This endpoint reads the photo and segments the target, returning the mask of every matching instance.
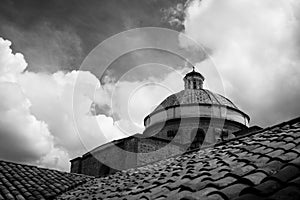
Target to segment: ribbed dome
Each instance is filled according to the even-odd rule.
[[[190,89],[186,89],[171,95],[164,100],[153,112],[173,106],[175,106],[187,104],[209,104],[222,105],[233,108],[238,109],[230,100],[223,96],[219,94],[217,94],[205,89],[196,89],[198,90]]]
[[[183,78],[184,84],[184,90],[169,96],[164,100],[160,104],[156,109],[144,118],[145,131],[142,133],[148,136],[154,136],[161,137],[165,139],[170,139],[174,133],[179,134],[178,142],[183,142],[192,137],[193,130],[205,130],[211,143],[214,143],[216,134],[220,134],[219,130],[231,134],[245,128],[249,127],[249,116],[240,110],[228,99],[220,94],[214,93],[206,89],[203,89],[204,76],[197,72],[193,69],[193,71],[189,73]],[[214,119],[212,124],[210,119]]]

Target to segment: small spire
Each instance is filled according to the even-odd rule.
[[[195,72],[195,68],[196,67],[192,66],[193,72]]]

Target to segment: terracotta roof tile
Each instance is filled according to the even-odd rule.
[[[241,183],[235,183],[237,184],[233,184],[221,190],[221,191],[228,199],[232,199],[238,196],[241,190],[242,190],[247,187],[249,187],[249,185]]]
[[[76,179],[70,177],[77,176],[56,171],[17,165],[0,165],[0,199],[13,199],[20,198],[30,199],[47,198],[55,196],[63,191],[66,191],[56,199],[173,199],[220,199],[224,200],[233,199],[245,200],[250,199],[299,199],[300,175],[300,133],[300,117],[293,120],[253,133],[226,141],[212,147],[188,152],[182,155],[174,157],[135,169],[124,170],[106,177],[91,180],[71,190],[77,184]]]
[[[299,168],[292,165],[287,165],[278,172],[275,174],[271,176],[266,178],[267,179],[277,179],[279,182],[286,183],[290,180],[296,177],[300,176],[300,170]]]
[[[300,177],[298,177],[289,182],[289,185],[293,185],[299,187],[300,189]]]
[[[0,199],[24,200],[30,199],[34,200],[37,199],[52,199],[56,196],[64,192],[68,189],[71,189],[92,179],[93,178],[85,176],[67,173],[54,170],[46,169],[33,166],[25,165],[4,161],[0,161]]]
[[[30,166],[0,161],[0,199],[50,199],[54,197],[58,199],[171,199],[245,199],[299,199],[300,175],[300,133],[300,118],[250,134],[223,142],[213,147],[188,152],[180,156],[174,157],[135,169],[124,170],[103,178],[91,179],[85,176],[72,174]]]
[[[234,199],[235,200],[264,200],[265,198],[252,194],[247,194],[242,196],[241,196]]]
[[[254,185],[258,185],[263,179],[267,177],[267,174],[262,172],[253,172],[255,173],[251,173],[243,177],[243,178],[247,179],[253,183]]]
[[[271,196],[272,199],[277,200],[298,200],[300,195],[300,192],[299,187],[290,186],[285,188],[281,190],[280,190]]]
[[[290,164],[294,164],[296,166],[300,168],[300,155],[299,157],[289,162]]]

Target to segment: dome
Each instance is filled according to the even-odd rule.
[[[202,121],[204,123],[200,126],[207,124],[204,120],[217,119],[220,121],[225,121],[225,126],[228,126],[232,132],[247,127],[250,119],[248,115],[240,110],[234,103],[227,98],[219,94],[215,93],[203,88],[204,76],[193,69],[191,72],[187,73],[183,79],[184,83],[184,90],[169,96],[164,100],[144,119],[145,133],[151,132],[152,135],[155,131],[149,129],[149,127],[154,127],[155,125],[164,124],[170,121],[180,123],[179,121],[184,119],[185,120],[190,119],[190,121],[197,119]]]
[[[155,108],[154,112],[171,107],[189,104],[209,104],[230,107],[238,110],[237,106],[228,99],[220,94],[214,93],[206,89],[186,89],[171,95],[164,100],[160,105]]]

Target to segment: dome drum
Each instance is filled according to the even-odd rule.
[[[236,122],[228,120],[222,120],[224,119],[206,117],[200,118],[195,117],[191,118],[172,119],[164,122],[160,122],[148,127],[143,134],[148,137],[153,136],[163,139],[173,141],[184,145],[187,144],[191,144],[195,136],[192,134],[196,131],[201,130],[204,134],[205,140],[201,143],[208,144],[212,144],[217,142],[218,138],[220,139],[223,133],[226,133],[226,138],[232,137],[234,133],[238,131],[242,128],[240,124]]]

